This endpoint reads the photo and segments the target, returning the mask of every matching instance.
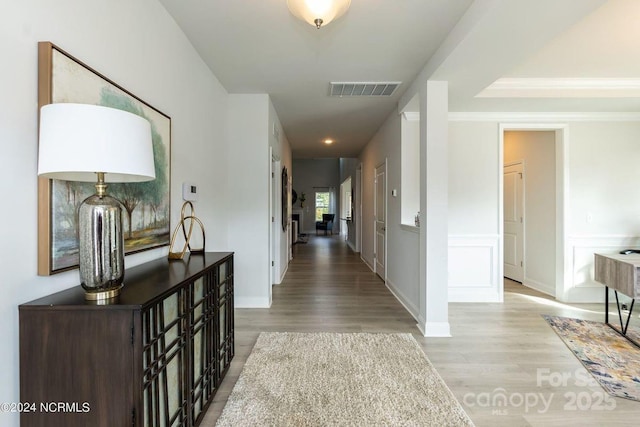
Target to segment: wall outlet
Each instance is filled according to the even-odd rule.
[[[183,199],[186,201],[197,201],[198,199],[197,188],[196,184],[192,183],[188,183],[186,182],[182,184],[183,195]]]

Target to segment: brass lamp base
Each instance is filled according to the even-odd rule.
[[[109,299],[113,298],[119,295],[122,288],[123,288],[124,284],[120,284],[120,285],[114,288],[107,290],[95,292],[91,292],[85,291],[85,300],[93,301],[97,301]]]

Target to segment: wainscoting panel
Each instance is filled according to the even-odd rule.
[[[623,249],[640,247],[640,236],[606,235],[596,235],[594,236],[572,236],[568,238],[568,267],[570,271],[566,272],[569,288],[565,290],[566,300],[570,302],[604,302],[604,295],[603,286],[594,280],[594,253],[616,253]]]
[[[502,281],[500,277],[499,252],[499,235],[449,235],[448,263],[449,283],[449,302],[502,302]]]

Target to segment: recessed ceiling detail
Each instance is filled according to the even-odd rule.
[[[386,97],[392,96],[395,91],[403,82],[330,82],[330,96],[337,97],[375,97],[379,96]]]
[[[640,96],[640,79],[630,78],[500,78],[478,94],[478,98],[557,98],[561,97],[568,98],[634,98]]]

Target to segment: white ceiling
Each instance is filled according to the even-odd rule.
[[[565,97],[566,93],[535,95],[528,79],[553,79],[553,84],[562,83],[558,78],[600,78],[615,86],[613,78],[640,79],[640,0],[352,0],[350,10],[340,19],[319,30],[298,20],[289,13],[285,0],[160,0],[183,30],[201,56],[229,93],[269,93],[296,157],[355,157],[372,137],[390,113],[399,107],[411,110],[410,100],[417,86],[409,87],[416,77],[450,81],[450,111],[640,111],[640,99],[625,92]],[[392,97],[343,98],[329,97],[329,84],[333,81],[403,81]],[[475,96],[497,80],[504,77],[512,79],[511,91]],[[336,141],[331,147],[320,142],[330,137]],[[513,79],[526,90],[518,91]]]

